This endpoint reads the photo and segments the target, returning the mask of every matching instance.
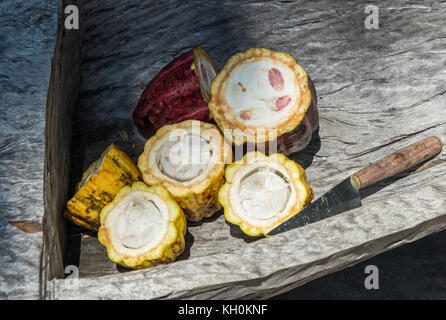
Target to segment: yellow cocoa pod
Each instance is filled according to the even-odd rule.
[[[304,68],[297,63],[294,57],[287,53],[257,47],[235,54],[229,58],[225,65],[212,82],[209,106],[210,114],[222,132],[230,132],[232,141],[235,146],[242,146],[246,144],[248,150],[261,150],[268,150],[267,154],[280,153],[289,154],[303,149],[310,141],[313,133],[319,126],[316,91],[313,83]]]
[[[227,221],[240,227],[243,232],[251,236],[265,235],[271,230],[307,206],[313,198],[313,191],[307,183],[305,170],[298,164],[281,154],[275,154],[267,156],[259,152],[249,152],[240,160],[235,162],[227,167],[225,172],[226,182],[219,191],[218,200],[224,208],[224,214]]]
[[[143,180],[149,185],[160,184],[169,191],[184,211],[188,220],[193,221],[199,221],[204,217],[210,217],[221,208],[217,198],[218,190],[224,182],[224,175],[225,165],[232,162],[232,150],[230,146],[225,140],[216,126],[212,124],[195,120],[188,120],[176,124],[163,126],[146,142],[144,150],[138,160],[138,167],[141,172]]]
[[[142,182],[135,182],[131,187],[125,186],[118,194],[112,202],[103,209],[100,216],[101,226],[98,233],[98,239],[106,247],[109,258],[113,261],[126,267],[138,269],[151,267],[159,264],[172,262],[183,252],[185,245],[186,220],[183,212],[176,202],[164,188],[158,185],[149,187]]]
[[[77,185],[75,195],[67,202],[64,214],[65,218],[78,225],[97,232],[100,224],[100,220],[99,216],[101,211],[117,194],[124,186],[131,185],[138,180],[140,175],[138,169],[129,157],[115,144],[111,144],[102,154],[99,159],[92,163],[83,173],[81,181]]]

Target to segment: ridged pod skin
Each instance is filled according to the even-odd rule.
[[[236,54],[231,57],[214,80],[211,89],[211,98],[209,105],[211,116],[223,132],[230,132],[234,147],[245,145],[245,150],[260,150],[268,154],[279,153],[288,154],[302,150],[309,143],[313,132],[319,127],[319,120],[317,106],[317,97],[314,85],[304,68],[297,63],[293,56],[287,53],[274,51],[263,48],[252,48]],[[299,98],[292,106],[296,111],[282,119],[277,123],[270,125],[250,126],[240,121],[233,113],[225,94],[233,71],[241,65],[263,59],[269,59],[285,66],[293,71],[295,81],[299,88]]]
[[[177,124],[164,126],[160,129],[146,142],[144,151],[140,156],[138,160],[138,167],[142,175],[143,181],[149,185],[159,184],[167,189],[185,212],[187,220],[192,221],[198,221],[210,217],[221,208],[217,198],[218,190],[225,183],[224,174],[226,164],[232,162],[232,150],[229,144],[225,140],[216,126],[212,124],[195,120],[188,120]],[[169,178],[162,173],[156,160],[157,153],[172,132],[179,129],[190,130],[194,125],[198,126],[200,132],[203,136],[210,137],[215,142],[214,149],[216,161],[202,176],[187,183],[183,184]]]
[[[185,245],[185,241],[184,236],[187,230],[186,220],[183,212],[176,202],[171,196],[168,191],[158,185],[149,187],[142,182],[135,182],[131,187],[127,186],[121,189],[121,190],[112,202],[107,205],[102,211],[100,216],[101,226],[98,232],[98,238],[101,243],[106,246],[109,259],[116,263],[129,268],[138,269],[148,268],[158,265],[172,262],[184,251]],[[123,199],[133,191],[140,191],[153,194],[161,198],[167,207],[169,216],[167,231],[160,243],[149,251],[135,255],[133,255],[131,250],[127,253],[123,253],[118,250],[114,244],[117,239],[112,239],[114,233],[108,226],[107,220],[110,214]]]
[[[137,126],[142,127],[147,127],[156,130],[167,124],[171,124],[181,122],[185,120],[192,119],[211,122],[207,103],[210,89],[206,89],[205,82],[212,81],[213,76],[218,72],[216,65],[202,47],[197,47],[179,56],[166,66],[152,79],[143,92],[137,105],[133,113],[133,118]],[[202,76],[196,65],[201,65],[204,60],[213,74],[208,76]]]
[[[124,186],[132,184],[140,179],[140,174],[137,168],[131,159],[115,144],[112,144],[102,153],[101,158],[94,162],[84,171],[81,181],[77,186],[75,195],[67,202],[64,217],[79,226],[95,231],[99,230],[100,222],[100,212],[118,193]]]
[[[312,188],[308,185],[305,171],[302,167],[282,154],[275,154],[268,156],[262,153],[256,151],[247,153],[241,160],[235,162],[227,167],[225,173],[226,183],[220,188],[218,196],[219,201],[223,207],[226,220],[234,225],[238,225],[245,234],[252,236],[267,235],[268,232],[307,206],[313,198],[313,193]],[[239,192],[240,185],[234,183],[237,178],[242,179],[241,175],[249,176],[250,166],[253,167],[258,165],[268,167],[268,162],[284,169],[289,177],[289,182],[297,191],[294,198],[290,197],[290,201],[294,201],[287,209],[276,218],[272,219],[271,224],[261,226],[252,224],[244,218],[242,213],[235,208],[237,199],[232,199],[230,195]]]

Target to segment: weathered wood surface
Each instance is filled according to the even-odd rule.
[[[260,46],[290,52],[308,71],[315,83],[319,98],[320,129],[307,149],[290,157],[306,167],[309,181],[318,196],[345,177],[372,162],[426,136],[435,135],[446,141],[446,76],[446,27],[444,20],[446,5],[441,3],[421,4],[408,1],[374,2],[379,8],[380,26],[379,30],[365,30],[364,25],[366,2],[346,1],[341,2],[235,1],[182,2],[166,1],[148,4],[135,0],[123,2],[115,1],[90,1],[85,4],[85,32],[80,103],[74,115],[72,184],[79,180],[81,172],[112,142],[116,142],[135,160],[140,153],[147,136],[135,128],[130,115],[148,81],[169,61],[186,50],[200,44],[205,47],[220,68],[231,54],[253,46]],[[189,224],[188,248],[177,262],[147,270],[126,272],[107,260],[104,249],[94,237],[80,239],[79,278],[75,290],[65,285],[65,280],[53,280],[48,285],[47,298],[239,298],[272,296],[400,245],[446,228],[446,154],[444,150],[434,160],[363,191],[363,207],[323,221],[267,239],[247,239],[237,228],[227,224],[221,214],[200,224]]]
[[[70,156],[72,129],[72,117],[79,95],[80,74],[81,70],[82,34],[83,30],[65,30],[63,15],[59,22],[56,45],[51,68],[51,77],[48,91],[46,111],[45,144],[44,187],[44,202],[45,212],[43,222],[43,230],[44,234],[41,259],[40,282],[40,295],[45,296],[47,281],[55,278],[64,278],[64,261],[66,257],[67,229],[67,223],[62,214],[69,196],[71,163]],[[80,6],[81,0],[68,0],[63,2],[62,9],[68,4]]]
[[[34,299],[39,297],[39,262],[42,244],[42,226],[41,221],[44,213],[43,192],[45,107],[51,71],[51,60],[53,56],[60,5],[59,1],[15,0],[2,0],[0,4],[0,126],[0,299]]]

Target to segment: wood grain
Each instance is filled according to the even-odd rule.
[[[309,182],[318,197],[339,182],[368,164],[422,138],[434,135],[446,140],[446,45],[445,4],[416,5],[404,0],[373,2],[379,7],[380,29],[367,31],[364,27],[366,1],[327,2],[323,1],[211,1],[201,2],[168,0],[161,2],[91,0],[85,3],[82,75],[79,102],[74,113],[71,178],[71,186],[77,183],[83,170],[113,141],[136,160],[150,134],[135,128],[131,115],[143,89],[156,73],[176,56],[198,45],[203,45],[220,68],[231,55],[255,45],[291,53],[313,78],[318,94],[320,129],[308,148],[289,157],[305,167]],[[80,240],[79,272],[82,278],[76,290],[65,287],[64,280],[51,280],[48,285],[48,298],[140,298],[215,298],[268,297],[400,245],[446,228],[446,182],[444,178],[446,163],[440,161],[420,172],[378,183],[374,192],[364,200],[362,207],[323,221],[267,239],[250,238],[226,221],[221,213],[210,220],[188,224],[187,249],[177,262],[145,270],[124,272],[106,258],[104,249],[94,237]],[[436,160],[446,159],[444,150]]]
[[[57,23],[61,5],[60,1],[38,0],[19,1],[15,0],[1,0],[0,5],[0,127],[0,300],[11,299],[37,299],[39,295],[39,274],[42,245],[42,232],[39,231],[44,213],[43,189],[45,132],[45,106],[51,71],[51,60],[53,56],[56,39]]]
[[[44,182],[44,191],[43,191],[45,210],[43,222],[43,242],[40,266],[41,297],[45,297],[47,282],[54,278],[64,278],[64,261],[67,238],[66,223],[62,213],[69,196],[71,140],[72,134],[72,114],[77,101],[79,92],[82,30],[67,31],[64,27],[64,16],[61,12],[57,34],[57,40],[51,70],[51,78],[48,90],[46,110],[45,143]],[[68,4],[80,5],[81,0],[76,1],[63,1],[62,9]]]
[[[378,182],[393,176],[399,173],[431,158],[442,151],[442,141],[437,136],[431,136],[408,146],[393,153],[371,164],[352,175],[352,177],[360,189],[370,186]]]

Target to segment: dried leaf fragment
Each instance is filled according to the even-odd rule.
[[[9,224],[19,229],[24,232],[32,234],[38,233],[43,231],[43,229],[42,224],[38,221],[29,221],[23,220],[25,221],[8,221]]]

